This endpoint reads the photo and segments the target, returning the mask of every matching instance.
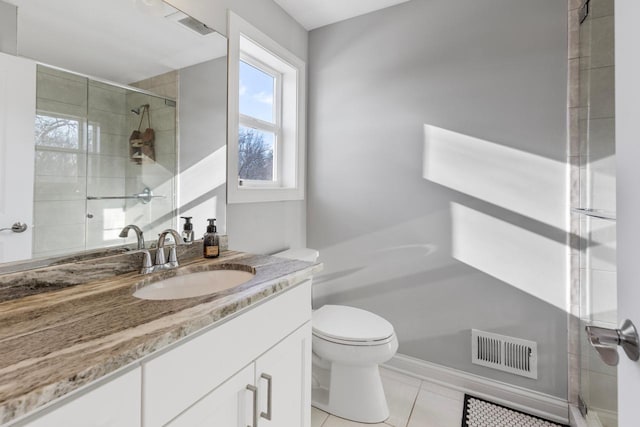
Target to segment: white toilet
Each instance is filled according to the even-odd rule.
[[[346,419],[366,423],[378,423],[388,419],[389,412],[379,372],[379,365],[392,358],[398,348],[398,342],[392,325],[386,319],[367,311],[352,307],[336,305],[326,305],[313,312],[312,321],[313,380],[312,405],[327,412]],[[279,252],[276,256],[311,262],[316,262],[319,252],[311,249],[298,249]]]

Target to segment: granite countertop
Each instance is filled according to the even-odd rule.
[[[163,271],[143,276],[135,272],[94,279],[85,283],[53,287],[29,286],[27,282],[12,286],[11,293],[25,295],[18,298],[0,297],[0,424],[4,424],[36,409],[51,401],[157,351],[196,331],[212,324],[270,296],[302,282],[321,267],[317,264],[268,256],[253,255],[226,250],[215,260],[196,259],[185,263],[176,269]],[[235,288],[210,295],[185,299],[161,301],[142,300],[131,296],[136,289],[159,280],[181,274],[209,270],[220,268],[229,268],[253,271],[255,275],[251,280]]]

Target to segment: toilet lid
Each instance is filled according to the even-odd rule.
[[[334,305],[326,305],[313,312],[312,324],[313,328],[313,333],[318,336],[347,341],[361,342],[370,341],[378,341],[387,339],[392,336],[394,332],[393,327],[388,321],[377,315],[367,311],[353,307]]]

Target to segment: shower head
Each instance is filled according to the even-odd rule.
[[[131,109],[130,111],[135,114],[138,115],[139,115],[142,109],[145,108],[149,108],[149,104],[143,104],[136,108]]]

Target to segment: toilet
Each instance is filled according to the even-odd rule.
[[[313,354],[312,369],[312,406],[342,418],[363,423],[379,423],[389,418],[389,411],[379,372],[379,365],[391,359],[398,349],[398,341],[392,325],[385,319],[373,313],[353,307],[338,305],[325,305],[314,311],[312,317],[312,350]],[[319,252],[312,249],[295,249],[278,253],[274,256],[311,262],[316,262]]]

